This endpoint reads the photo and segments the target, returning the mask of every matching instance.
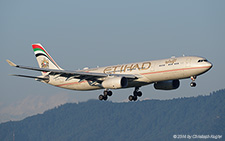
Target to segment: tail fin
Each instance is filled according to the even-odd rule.
[[[41,44],[37,43],[38,44],[32,44],[32,47],[37,60],[38,64],[40,68],[44,68],[53,69],[62,70],[56,63],[53,59],[44,48]],[[42,72],[42,75],[46,75],[46,73],[44,72]]]

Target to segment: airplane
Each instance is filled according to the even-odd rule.
[[[180,85],[180,79],[191,78],[192,82],[190,84],[191,87],[195,87],[196,85],[195,81],[198,76],[208,71],[212,68],[213,64],[203,57],[193,56],[173,57],[166,59],[125,64],[102,67],[92,68],[85,68],[81,70],[72,71],[61,69],[49,54],[39,42],[35,44],[31,44],[38,63],[39,67],[30,67],[26,66],[18,65],[9,60],[6,60],[10,66],[16,67],[18,68],[36,71],[39,71],[43,74],[40,76],[35,76],[21,75],[13,74],[13,76],[32,78],[38,81],[52,85],[58,87],[67,89],[84,91],[89,90],[105,89],[102,94],[99,95],[99,100],[107,100],[109,96],[112,96],[112,91],[109,89],[116,89],[129,88],[134,87],[133,95],[131,95],[127,98],[131,101],[135,101],[142,96],[142,92],[139,89],[140,87],[145,85],[154,84],[154,88],[158,90],[172,90],[177,89]]]

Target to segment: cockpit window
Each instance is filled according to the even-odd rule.
[[[206,59],[201,59],[203,60],[198,60],[198,62],[208,62],[208,60]]]

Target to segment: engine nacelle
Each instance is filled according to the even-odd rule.
[[[154,83],[154,88],[160,90],[170,90],[177,89],[180,85],[180,81],[178,80],[171,80],[167,81],[163,81]]]
[[[114,89],[123,88],[127,87],[128,83],[128,82],[127,78],[123,77],[111,77],[113,78],[108,78],[102,82],[102,87],[109,89]]]

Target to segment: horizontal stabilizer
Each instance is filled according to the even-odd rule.
[[[11,61],[7,59],[6,61],[7,61],[10,66],[16,67],[17,65]]]
[[[34,76],[21,75],[13,74],[9,75],[12,76],[16,76],[20,77],[31,78],[39,80],[49,80],[49,78],[45,78]]]

